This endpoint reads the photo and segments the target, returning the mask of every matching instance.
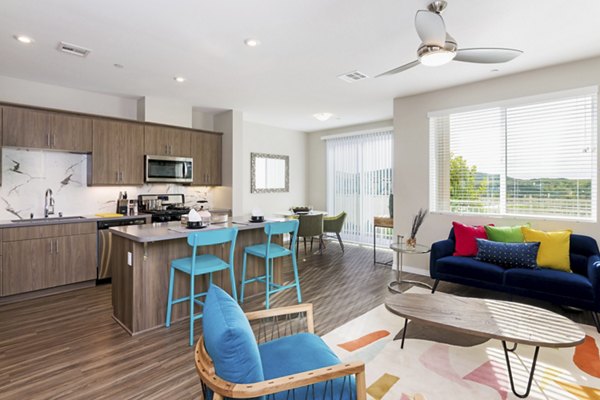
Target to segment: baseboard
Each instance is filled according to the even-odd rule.
[[[429,269],[426,269],[418,267],[404,265],[403,268],[403,272],[406,272],[415,274],[429,277],[430,276]]]

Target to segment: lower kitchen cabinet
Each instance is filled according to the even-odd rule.
[[[94,226],[83,224],[63,224],[61,225],[50,225],[35,227],[22,227],[6,229],[2,246],[1,296],[6,296],[96,279],[96,235]],[[65,236],[56,236],[61,233]],[[46,235],[51,236],[39,238]]]

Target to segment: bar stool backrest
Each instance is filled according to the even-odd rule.
[[[232,265],[234,258],[234,253],[238,229],[237,227],[204,231],[200,232],[194,232],[187,236],[187,243],[193,248],[192,257],[192,266],[195,267],[197,252],[197,248],[203,246],[217,245],[220,244],[231,243],[228,262]]]
[[[285,221],[281,222],[273,222],[265,224],[264,231],[268,238],[267,242],[268,244],[267,249],[270,247],[272,236],[282,234],[289,233],[291,236],[291,242],[292,248],[296,244],[299,222],[299,221],[295,219]]]

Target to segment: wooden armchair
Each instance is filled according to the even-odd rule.
[[[203,336],[201,336],[195,348],[195,364],[202,383],[204,399],[207,399],[207,388],[213,391],[213,400],[249,398],[265,396],[267,400],[272,399],[277,399],[276,394],[281,393],[282,398],[295,398],[294,390],[305,387],[313,389],[307,389],[306,398],[315,400],[326,396],[315,392],[314,385],[321,382],[326,382],[339,378],[344,378],[344,385],[347,379],[349,389],[353,386],[350,377],[355,376],[355,393],[347,392],[344,398],[344,391],[333,400],[340,398],[355,400],[366,400],[365,366],[363,362],[352,362],[339,364],[249,384],[238,384],[226,381],[216,375],[213,363],[205,348]],[[250,322],[259,322],[259,332],[257,341],[260,342],[261,331],[266,341],[269,331],[272,341],[289,333],[294,335],[293,322],[296,316],[298,320],[306,319],[306,332],[314,334],[313,311],[312,304],[305,303],[293,306],[245,313]],[[326,383],[325,394],[329,397]],[[265,322],[270,325],[265,328]],[[328,386],[333,387],[333,382]]]

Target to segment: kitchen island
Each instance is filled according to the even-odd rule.
[[[235,249],[234,270],[239,295],[242,270],[243,253],[246,246],[266,242],[264,231],[265,223],[250,223],[246,218],[235,218],[230,222],[214,224],[200,230],[188,230],[178,222],[158,223],[110,228],[112,243],[111,263],[113,268],[112,287],[113,318],[129,333],[133,335],[165,325],[170,263],[174,259],[191,256],[192,251],[187,242],[187,236],[193,232],[238,227],[238,234]],[[189,275],[176,272],[174,288],[174,298],[187,296],[190,290]],[[229,248],[228,244],[200,247],[198,254],[213,254],[228,262]],[[265,265],[263,260],[248,256],[247,277],[265,274]],[[231,294],[231,288],[228,270],[213,273],[213,282]],[[183,302],[173,306],[172,321],[176,321],[189,316],[189,302]],[[246,297],[259,293],[264,293],[264,285],[254,281],[245,288]],[[274,279],[276,283],[283,283],[282,260],[275,260]],[[206,291],[208,283],[208,276],[196,276],[196,292]],[[282,237],[274,237],[275,243],[282,244]]]

